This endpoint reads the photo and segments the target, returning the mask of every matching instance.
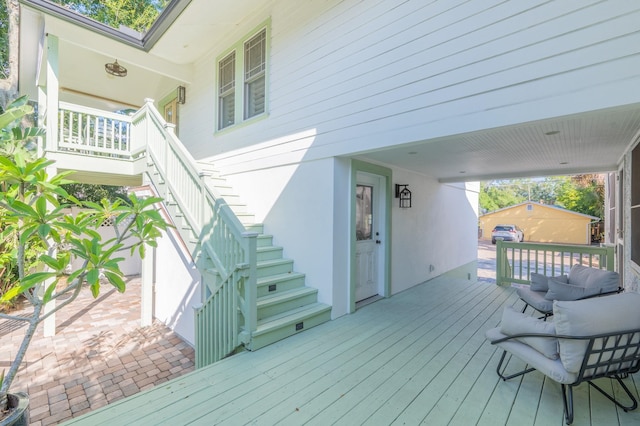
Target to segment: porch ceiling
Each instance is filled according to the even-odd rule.
[[[625,150],[640,132],[640,104],[623,107],[481,131],[408,144],[391,149],[361,154],[359,158],[389,164],[433,177],[442,182],[453,182],[523,177],[561,175],[615,170]]]

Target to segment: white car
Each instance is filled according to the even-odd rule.
[[[524,241],[524,234],[523,230],[516,225],[510,224],[504,225],[496,225],[492,231],[492,239],[491,237],[492,244],[496,244],[497,240],[511,241],[520,242]]]

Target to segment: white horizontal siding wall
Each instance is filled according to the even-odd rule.
[[[180,136],[196,158],[213,162],[248,203],[250,208],[295,260],[296,269],[306,273],[309,285],[320,289],[320,300],[334,304],[334,317],[345,313],[349,280],[347,259],[348,242],[348,157],[373,150],[440,137],[638,102],[640,93],[628,87],[640,87],[640,30],[640,2],[629,0],[571,0],[553,1],[451,0],[445,1],[337,0],[296,2],[273,0],[226,36],[228,42],[194,64],[195,80],[189,88],[189,100],[181,111]],[[475,260],[477,194],[399,170],[394,170],[394,183],[410,183],[416,202],[414,209],[393,212],[393,252],[392,289],[396,292]],[[216,57],[269,18],[271,27],[268,73],[268,117],[216,133]]]
[[[231,150],[277,139],[284,145],[288,135],[311,130],[318,136],[305,154],[308,159],[342,155],[442,136],[597,109],[640,101],[640,94],[627,89],[635,82],[639,83],[640,55],[635,46],[639,45],[640,3],[630,0],[503,1],[499,0],[449,1],[347,1],[276,2],[228,37],[229,43],[196,64],[196,77],[185,112],[189,123],[181,129],[183,137],[196,157],[214,156],[221,165],[243,163],[241,158],[228,158]],[[271,17],[268,119],[216,135],[214,130],[216,97],[215,86],[216,57],[260,22]]]

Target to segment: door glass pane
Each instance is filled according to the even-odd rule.
[[[174,104],[175,103],[171,102],[167,104],[166,103],[164,112],[165,112],[164,116],[165,120],[167,123],[176,124],[175,119],[174,108]]]
[[[368,240],[372,240],[372,227],[373,223],[372,208],[373,186],[357,185],[356,192],[356,237],[357,241]]]

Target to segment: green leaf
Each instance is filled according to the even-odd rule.
[[[44,241],[48,238],[52,228],[49,224],[43,224],[39,226],[38,227],[38,234],[40,238]]]
[[[96,284],[99,284],[99,270],[94,268],[90,270],[89,270],[86,276],[86,279],[88,283],[92,286]]]
[[[126,288],[126,284],[119,274],[118,276],[118,274],[108,271],[104,271],[105,276],[112,285],[117,288],[118,291],[122,293],[124,292]]]
[[[36,272],[25,276],[21,281],[21,285],[24,285],[30,288],[37,284],[41,283],[50,278],[56,277],[56,272]]]
[[[8,290],[0,297],[0,301],[5,302],[13,300],[14,298],[38,284],[45,281],[46,279],[51,278],[56,276],[56,273],[37,272],[39,273],[34,273],[27,276],[20,282]]]
[[[44,294],[42,300],[44,304],[48,303],[51,299],[51,297],[59,281],[56,278],[53,283],[48,286],[47,287]]]
[[[98,297],[99,295],[100,286],[99,281],[97,283],[91,284],[90,288],[92,292],[94,299]]]
[[[58,260],[48,255],[44,254],[42,255],[41,255],[39,259],[52,269],[54,270],[58,270],[60,269],[59,265]]]
[[[0,115],[0,128],[4,129],[8,127],[12,123],[33,112],[33,108],[27,104],[19,105],[14,103],[8,106],[6,112]]]

